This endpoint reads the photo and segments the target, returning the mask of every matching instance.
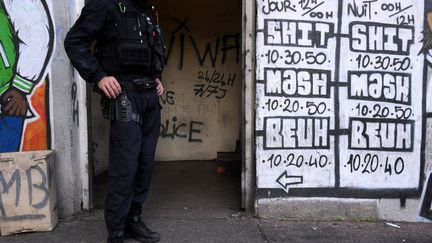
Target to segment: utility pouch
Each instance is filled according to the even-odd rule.
[[[116,101],[108,98],[104,95],[102,95],[101,102],[102,113],[104,118],[110,120],[116,120],[115,111],[116,110],[115,105]]]
[[[138,90],[142,90],[151,89],[155,87],[156,87],[156,82],[154,78],[140,78],[132,80],[135,85],[136,86]]]

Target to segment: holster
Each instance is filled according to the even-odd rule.
[[[110,99],[105,96],[102,96],[101,103],[102,110],[103,116],[106,119],[114,121],[124,121],[122,122],[134,121],[141,124],[142,120],[139,114],[132,111],[132,106],[130,101],[125,92],[123,92],[120,96],[115,99]]]

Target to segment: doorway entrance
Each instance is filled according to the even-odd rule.
[[[164,33],[165,44],[167,48],[167,65],[163,75],[163,82],[165,86],[165,93],[160,99],[160,103],[163,108],[158,147],[156,155],[157,160],[150,197],[146,206],[156,213],[158,209],[179,208],[198,209],[208,207],[238,211],[241,207],[241,145],[242,84],[243,80],[242,61],[242,1],[223,0],[219,1],[186,0],[182,1],[158,0],[156,3]],[[93,207],[102,208],[106,184],[107,156],[109,123],[103,120],[99,110],[99,98],[97,94],[92,93],[92,127],[91,131],[94,175],[93,196]]]

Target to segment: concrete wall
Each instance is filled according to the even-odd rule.
[[[79,14],[84,3],[82,0],[71,0],[69,1],[53,1],[53,6],[54,20],[56,27],[56,45],[55,52],[52,64],[52,83],[51,98],[52,130],[52,149],[55,150],[56,156],[57,187],[58,203],[60,217],[65,218],[79,212],[83,209],[88,208],[83,202],[84,195],[82,189],[86,185],[82,181],[88,180],[86,169],[87,160],[85,156],[87,153],[87,141],[85,132],[87,127],[87,122],[85,102],[85,94],[81,93],[82,87],[86,85],[74,72],[74,70],[64,50],[63,43],[66,33],[75,21]],[[84,175],[81,171],[85,171]]]
[[[429,1],[398,1],[384,0],[375,2],[358,0],[322,1],[289,1],[267,0],[257,2],[257,16],[256,121],[256,151],[258,198],[258,215],[265,217],[300,218],[377,218],[413,221],[418,219],[419,198],[422,192],[428,163],[425,157],[426,134],[430,133],[426,126],[429,75],[428,63],[430,36],[422,35],[425,28],[430,31],[425,15],[432,10]]]
[[[245,134],[256,134],[256,144],[244,143],[247,159],[256,151],[257,187],[257,211],[259,216],[285,218],[354,218],[408,220],[427,220],[419,215],[420,207],[431,209],[430,195],[424,186],[426,176],[432,172],[430,135],[432,124],[427,118],[432,116],[431,81],[429,37],[423,41],[423,29],[429,29],[427,14],[432,9],[422,1],[415,0],[399,2],[388,0],[373,2],[355,0],[294,2],[275,0],[257,1],[256,71],[250,46],[240,53],[240,1],[192,1],[174,2],[159,0],[158,4],[169,54],[168,63],[164,78],[167,93],[160,100],[164,107],[158,156],[160,160],[213,159],[218,151],[234,151],[240,134],[240,95],[243,77],[248,77],[248,72],[255,72],[256,86],[244,85],[245,97],[245,127],[250,129],[251,110],[256,107],[256,129]],[[81,0],[60,1],[40,0],[31,2],[45,6],[37,11],[17,0],[6,0],[1,3],[13,3],[18,17],[36,16],[30,24],[23,25],[22,33],[33,33],[24,43],[45,46],[31,49],[39,52],[23,58],[26,52],[0,51],[3,62],[0,70],[3,81],[3,98],[13,85],[14,76],[24,78],[19,85],[29,112],[9,118],[2,114],[0,145],[2,152],[52,149],[56,151],[56,167],[59,209],[61,217],[67,217],[88,207],[87,128],[85,84],[74,72],[64,52],[62,43],[66,33],[76,18],[83,4]],[[92,105],[94,125],[92,146],[97,170],[102,171],[106,165],[107,125],[99,116],[99,101],[95,97]],[[253,40],[252,24],[247,24],[243,34],[246,44]],[[253,23],[256,15],[248,8],[244,17],[245,23]],[[3,19],[5,26],[11,26],[11,37],[19,28]],[[25,67],[34,70],[34,75],[24,74]],[[246,58],[244,71],[240,67],[241,57]],[[19,42],[14,38],[11,46],[17,48]],[[43,30],[37,29],[40,23],[46,24]],[[294,27],[299,30],[295,35],[290,32]],[[13,59],[4,60],[12,52]],[[248,185],[253,185],[253,178],[249,178]],[[246,166],[243,171],[254,171]],[[256,96],[256,103],[249,102]],[[3,32],[0,38],[8,38]]]
[[[204,1],[188,0],[179,2],[175,1],[161,0],[156,3],[164,33],[165,44],[167,48],[167,65],[163,75],[163,80],[165,87],[165,94],[159,99],[162,107],[161,133],[156,156],[158,160],[202,160],[215,159],[218,152],[226,152],[235,151],[240,137],[240,113],[242,75],[241,68],[241,2],[225,0],[221,1]],[[92,94],[93,130],[92,134],[95,169],[97,175],[106,169],[109,123],[103,121],[100,111],[98,94]]]
[[[255,66],[256,38],[255,34],[256,26],[256,8],[255,1],[242,0],[242,59],[243,79],[244,79],[242,87],[242,133],[241,137],[242,167],[242,177],[241,181],[242,193],[242,207],[250,212],[254,212],[255,200],[256,179],[255,156],[255,148],[254,144],[255,138],[255,128],[254,124],[255,116]]]

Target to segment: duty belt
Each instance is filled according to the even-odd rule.
[[[153,89],[157,85],[156,81],[152,78],[151,79],[147,78],[137,78],[139,79],[134,79],[130,81],[127,81],[121,82],[122,89],[125,90],[138,90],[140,91]]]

